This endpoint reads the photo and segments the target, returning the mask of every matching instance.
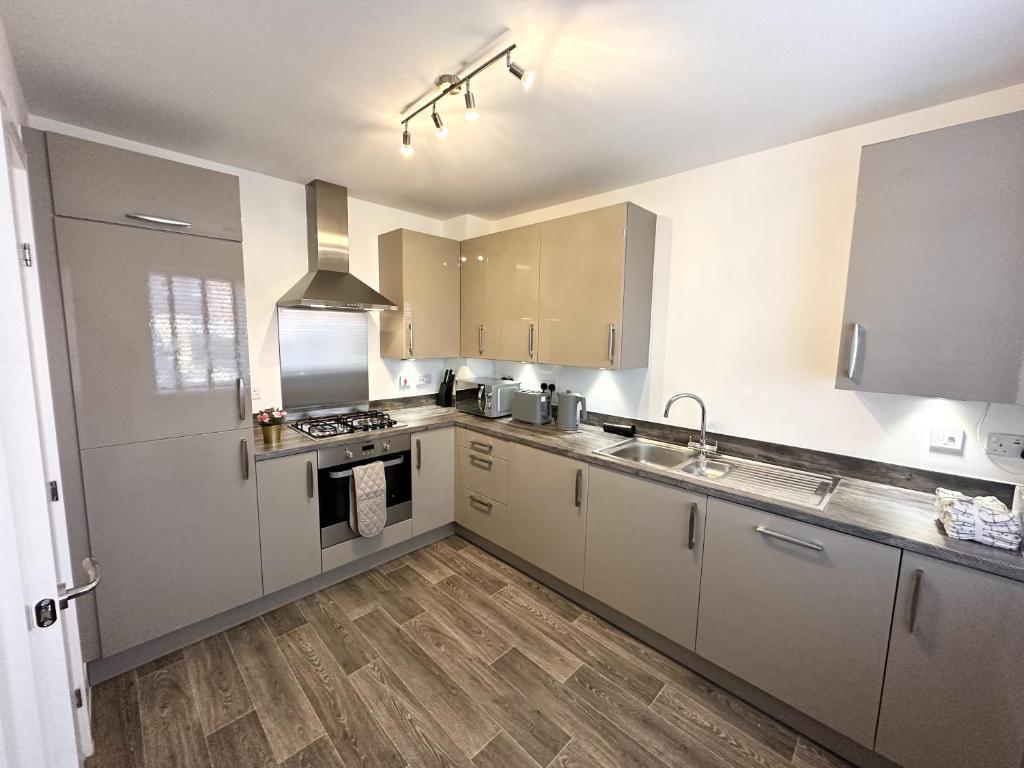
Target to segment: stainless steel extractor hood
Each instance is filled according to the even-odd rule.
[[[309,272],[278,300],[277,306],[281,307],[357,311],[398,309],[395,304],[349,273],[349,246],[347,188],[315,179],[306,185]]]

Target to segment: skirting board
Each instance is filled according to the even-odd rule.
[[[447,524],[345,565],[238,607],[183,628],[112,656],[90,662],[87,666],[87,675],[90,686],[104,681],[223,631],[314,593],[434,542],[450,536],[454,531],[454,524]]]
[[[859,768],[899,768],[899,766],[735,676],[630,618],[460,525],[455,523],[455,531],[458,535],[608,622],[640,641],[707,679],[751,705],[773,717],[796,731],[830,750]]]

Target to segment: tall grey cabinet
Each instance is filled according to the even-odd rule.
[[[75,444],[85,508],[67,512],[83,516],[87,524],[69,524],[71,532],[87,530],[87,542],[72,541],[72,552],[86,548],[98,559],[103,578],[95,596],[100,641],[86,657],[110,656],[263,595],[254,465],[237,177],[51,133],[30,137],[30,171],[40,260],[56,259],[57,281],[43,281],[47,301],[60,306],[60,317],[47,315],[47,342],[67,341],[64,367],[51,356],[51,376],[69,380],[54,390],[68,393],[74,402],[57,404],[61,442]]]

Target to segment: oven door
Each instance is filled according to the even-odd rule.
[[[411,455],[409,451],[359,461],[355,461],[335,466],[323,467],[318,470],[321,537],[321,545],[323,549],[357,537],[349,522],[352,511],[352,471],[353,467],[371,463],[378,460],[384,462],[386,482],[387,527],[412,517],[411,490]]]

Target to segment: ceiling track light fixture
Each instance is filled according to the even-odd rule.
[[[404,156],[411,156],[413,152],[409,122],[430,107],[436,137],[443,139],[448,135],[448,129],[437,109],[437,103],[450,94],[458,94],[465,84],[464,100],[466,109],[464,116],[467,121],[476,121],[480,117],[476,107],[475,94],[470,91],[470,79],[504,58],[508,71],[520,81],[525,91],[534,83],[535,73],[524,69],[511,59],[511,52],[517,47],[513,43],[463,77],[452,75],[443,75],[435,80],[435,85],[443,88],[442,92],[420,106],[401,120],[403,131],[401,150]]]

